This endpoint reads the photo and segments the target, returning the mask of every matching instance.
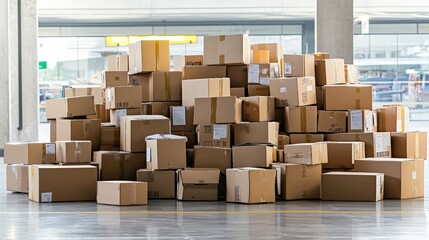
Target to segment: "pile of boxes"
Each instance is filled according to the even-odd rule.
[[[271,203],[279,199],[290,200],[313,199],[353,201],[378,201],[384,198],[401,199],[422,197],[424,188],[424,161],[427,157],[427,134],[423,132],[408,132],[408,108],[396,104],[373,109],[371,86],[358,84],[357,66],[344,64],[343,59],[331,59],[327,52],[310,55],[283,55],[280,44],[261,44],[249,45],[247,34],[204,37],[204,55],[183,56],[174,58],[175,71],[170,71],[169,42],[160,40],[144,40],[130,44],[128,54],[109,56],[107,69],[100,74],[100,87],[77,87],[64,90],[66,98],[47,100],[47,115],[51,123],[51,143],[10,143],[5,145],[5,161],[7,165],[7,183],[9,191],[29,192],[29,199],[40,202],[97,200],[99,204],[128,205],[148,204],[148,199],[168,199],[210,201],[222,200],[239,203]]]

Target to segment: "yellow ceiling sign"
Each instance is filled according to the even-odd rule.
[[[169,35],[165,36],[106,36],[105,38],[105,42],[107,47],[128,46],[130,43],[141,40],[169,40],[171,45],[172,44],[190,44],[197,43],[197,36],[195,35]]]

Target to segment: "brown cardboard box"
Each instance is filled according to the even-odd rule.
[[[248,38],[248,34],[238,34],[234,35],[207,36],[204,36],[204,59],[203,61],[205,65],[234,64],[248,64],[250,61],[250,47]]]
[[[223,78],[227,77],[227,66],[223,65],[224,66],[187,66],[183,67],[183,80],[194,79],[218,78]]]
[[[182,106],[195,106],[195,98],[217,97],[226,96],[230,96],[230,82],[229,78],[209,78],[205,79],[198,79],[182,81]]]
[[[365,158],[365,142],[327,142],[328,159],[328,163],[323,164],[323,168],[338,169],[353,169],[354,165],[355,159]]]
[[[121,118],[120,135],[120,139],[121,150],[125,151],[134,152],[146,152],[146,146],[145,137],[155,134],[170,134],[170,120],[164,116],[156,115],[136,115],[134,116],[126,116]]]
[[[289,200],[312,199],[320,199],[321,178],[322,174],[322,169],[321,165],[304,165],[285,163],[272,164],[272,168],[277,169],[277,195],[281,196],[282,199]]]
[[[142,101],[144,102],[149,101],[149,91],[150,93],[149,85],[149,81],[150,73],[142,73],[144,74],[130,75],[129,78],[129,85],[134,86],[139,86],[141,87]]]
[[[318,125],[317,130],[318,132],[331,133],[342,133],[347,131],[347,120],[348,112],[344,111],[331,111],[319,110],[318,113]]]
[[[283,149],[284,147],[284,145],[286,145],[290,144],[290,137],[286,135],[280,134],[278,136],[278,145],[277,143],[278,149]]]
[[[203,169],[186,169],[177,171],[178,176],[177,189],[177,199],[180,200],[207,201],[218,201],[218,188],[220,173],[220,169],[201,168]]]
[[[238,87],[246,87],[248,82],[248,65],[228,65],[227,68],[227,77],[230,78],[230,86],[235,88]]]
[[[242,115],[243,121],[254,122],[275,121],[275,98],[266,96],[254,96],[252,97],[247,97],[241,98],[242,102]]]
[[[299,107],[286,107],[285,112],[285,131],[288,133],[313,133],[317,132],[317,106],[301,106]]]
[[[280,44],[278,43],[264,43],[260,44],[252,44],[251,46],[251,50],[255,51],[256,50],[268,50],[269,54],[269,62],[272,63],[278,63],[283,59],[282,52],[282,48]]]
[[[359,72],[358,67],[357,65],[345,64],[344,67],[345,82],[347,83],[354,84],[359,84]]]
[[[95,201],[97,192],[97,167],[88,165],[66,165],[62,166],[52,165],[31,165],[29,168],[29,199],[33,201],[42,203],[51,202],[91,201]]]
[[[55,119],[53,120],[47,120],[49,121],[50,129],[50,142],[55,142],[56,140],[56,121]]]
[[[223,147],[230,148],[231,146],[231,125],[227,124],[201,124],[197,126],[196,130],[198,141],[198,145],[203,146]]]
[[[170,71],[170,55],[169,40],[141,40],[133,43],[129,44],[128,48],[129,60],[129,75],[148,72],[159,71]]]
[[[408,130],[409,120],[409,108],[404,106],[391,106],[389,107],[382,107],[376,109],[377,113],[377,118],[378,124],[377,129],[381,132],[405,132]]]
[[[46,100],[46,115],[47,119],[66,118],[70,118],[74,117],[90,115],[95,114],[94,101],[94,96],[80,96],[82,97],[59,98]]]
[[[178,71],[170,72],[169,71],[165,72],[158,71],[150,73],[149,82],[149,101],[182,101],[182,72]]]
[[[142,114],[145,115],[161,115],[170,118],[170,107],[175,106],[180,106],[181,104],[181,102],[148,102],[142,104]]]
[[[323,87],[323,98],[325,110],[342,110],[359,109],[363,109],[372,110],[372,86],[368,85],[327,85]]]
[[[92,150],[100,150],[101,126],[101,121],[98,119],[57,119],[56,123],[57,133],[56,137],[57,141],[85,140],[88,140],[92,142]]]
[[[128,75],[127,71],[116,71],[103,70],[100,75],[101,87],[103,88],[119,86],[127,86],[128,84]]]
[[[259,64],[249,64],[248,67],[248,75],[247,79],[249,84],[259,84],[268,86],[269,84],[269,79],[272,78],[279,78],[280,76],[279,66],[278,63],[267,63],[263,64],[261,63]]]
[[[118,86],[114,87],[106,88],[106,109],[114,109],[135,108],[140,108],[142,100],[141,90],[141,86]]]
[[[313,143],[320,142],[324,141],[324,135],[322,134],[290,134],[290,144],[305,143]]]
[[[297,106],[303,106],[316,104],[316,96],[315,81],[314,77],[300,77],[298,78],[284,78],[270,79],[269,86],[270,84],[270,92],[271,96],[276,97],[276,107]]]
[[[252,63],[261,64],[269,63],[270,57],[269,53],[270,54],[269,50],[252,50],[253,58]]]
[[[128,54],[119,54],[115,55],[111,55],[107,57],[107,70],[110,71],[124,71],[128,72],[129,70],[129,59]]]
[[[231,88],[230,91],[230,95],[233,96],[238,97],[236,98],[244,97],[246,96],[245,91],[246,93],[246,89],[245,87],[241,87],[239,88]]]
[[[269,167],[272,163],[276,161],[276,153],[277,147],[273,146],[263,145],[245,145],[241,146],[232,146],[232,162],[233,168],[250,167],[260,167],[265,168]]]
[[[333,84],[341,84],[346,83],[345,79],[344,64],[344,59],[322,59],[324,60],[319,60],[315,61],[316,84],[316,85],[321,86]]]
[[[167,134],[164,135],[158,134],[154,135],[146,136],[146,143],[147,147],[146,152],[147,169],[155,170],[170,169],[180,169],[186,167],[186,144],[187,138],[182,136]]]
[[[89,96],[93,96],[94,98],[94,104],[99,105],[103,104],[104,100],[102,95],[102,91],[101,87],[93,87],[95,86],[88,87],[84,87],[78,86],[80,87],[73,87],[72,85],[72,88],[66,88],[64,89],[64,93],[66,98],[73,97]]]
[[[229,97],[219,97],[197,98],[195,99],[194,118],[194,124],[217,124],[236,123],[240,123],[242,119],[242,100],[230,95]]]
[[[100,146],[100,150],[119,151],[120,149],[120,127],[108,126],[102,126],[101,129]]]
[[[89,115],[88,114],[87,119],[98,119],[103,123],[110,122],[110,110],[106,108],[105,104],[99,104],[95,105],[95,111],[96,111],[95,115]],[[103,99],[104,101],[104,98]]]
[[[248,87],[248,96],[270,96],[270,87],[265,85],[251,84],[249,84]]]
[[[384,197],[387,199],[403,199],[423,197],[424,195],[424,160],[412,159],[391,159],[387,158],[383,159],[365,158],[367,159],[359,159],[355,161],[355,171],[384,173]]]
[[[383,174],[381,173],[346,172],[330,172],[322,174],[322,200],[345,201],[366,201],[375,202],[383,199]]]
[[[274,203],[276,198],[275,193],[276,170],[272,169],[248,168],[234,168],[232,169],[227,169],[227,175],[226,173],[227,183],[227,202],[250,203]]]
[[[186,137],[187,139],[186,145],[186,149],[191,149],[196,145],[198,144],[197,137],[197,135],[195,131],[179,131],[177,132],[172,132],[173,135],[177,135],[179,136]]]
[[[349,110],[348,113],[348,132],[376,132],[377,130],[377,113],[376,111],[368,110]]]
[[[251,144],[267,144],[278,145],[278,134],[279,124],[276,122],[254,122],[250,123],[243,123],[234,125],[234,145]]]
[[[277,157],[277,162],[280,163],[284,163],[284,150],[282,149],[277,149],[276,153]]]
[[[56,163],[91,163],[91,141],[56,141],[55,146],[56,144]]]
[[[397,158],[410,158],[427,159],[427,132],[417,132],[395,133],[391,132],[392,157]]]
[[[172,132],[181,131],[195,131],[196,127],[193,123],[194,107],[174,106],[170,106],[170,110],[171,128]]]
[[[148,199],[176,199],[176,171],[170,170],[161,171],[153,170],[141,169],[137,171],[137,181],[143,182],[147,182],[148,186]]]
[[[6,143],[4,146],[4,164],[47,164],[54,163],[56,156],[55,147],[55,143],[42,143],[32,142],[28,143],[18,142],[13,143]]]
[[[314,77],[315,75],[315,60],[314,55],[283,55],[284,61],[284,76],[287,77],[301,77],[310,76]]]
[[[146,182],[124,181],[99,181],[97,184],[97,204],[104,204],[121,206],[142,205],[146,205],[148,202],[148,185]]]
[[[28,187],[29,189],[28,180],[28,175],[29,177],[28,170],[29,166],[27,165],[14,164],[10,165],[6,165],[6,190],[9,191],[15,192],[28,193]]]
[[[146,168],[146,157],[145,153],[134,153],[115,151],[98,151],[93,153],[94,162],[99,163],[100,180],[104,181],[115,180],[123,180],[136,181],[136,171],[143,168]]]
[[[317,104],[318,110],[320,110],[324,109],[323,94],[323,87],[321,86],[316,86],[316,94]]]
[[[315,60],[330,59],[330,53],[328,52],[318,52],[313,54],[315,58]]]
[[[194,151],[193,168],[215,168],[220,169],[221,173],[226,174],[226,169],[231,168],[232,166],[232,157],[231,148],[207,147],[209,146],[194,146]]]
[[[328,157],[327,144],[324,142],[319,142],[317,143],[305,143],[286,145],[284,147],[284,155],[285,153],[284,159],[286,163],[313,165],[328,163]]]
[[[110,123],[111,125],[119,127],[120,125],[120,121],[121,117],[125,116],[134,115],[142,115],[142,108],[135,108],[133,109],[114,109],[110,110]]]
[[[173,67],[174,71],[182,71],[183,67],[188,66],[202,66],[203,64],[203,55],[178,55],[173,57]]]

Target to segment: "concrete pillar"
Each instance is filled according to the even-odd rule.
[[[353,64],[353,0],[316,0],[316,36],[315,40],[316,44],[316,51],[321,52],[330,52],[332,58],[344,58],[346,64]]]
[[[307,21],[302,25],[303,29],[302,40],[302,53],[305,54],[311,54],[315,52],[315,35],[314,31],[315,31],[314,21]]]

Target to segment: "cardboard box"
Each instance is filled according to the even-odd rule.
[[[286,145],[290,144],[290,137],[286,135],[280,134],[278,136],[278,145],[277,143],[278,149],[283,149],[284,147],[284,145]]]
[[[251,144],[267,144],[278,145],[278,134],[279,124],[276,122],[255,122],[251,123],[243,123],[234,125],[234,145]]]
[[[355,159],[360,159],[365,158],[365,142],[327,142],[328,159],[328,163],[323,164],[323,168],[338,169],[353,169],[354,165]]]
[[[265,85],[251,84],[249,84],[248,87],[248,96],[270,96],[270,87]]]
[[[149,94],[150,90],[149,85],[149,80],[150,74],[148,73],[143,73],[145,74],[130,75],[129,78],[129,85],[134,86],[139,86],[141,87],[141,91],[142,99],[143,102],[150,101]]]
[[[66,165],[62,166],[52,165],[31,165],[29,168],[29,199],[33,201],[42,203],[57,202],[86,201],[95,201],[97,192],[97,167],[88,165]]]
[[[359,72],[358,67],[357,65],[345,64],[344,67],[345,82],[347,83],[354,84],[359,84]]]
[[[102,126],[101,129],[100,146],[100,150],[117,151],[121,150],[120,149],[120,127],[110,126]]]
[[[101,126],[101,121],[98,119],[57,119],[56,123],[57,133],[56,137],[57,141],[65,141],[84,140],[88,140],[92,142],[92,150],[100,150]]]
[[[248,83],[251,84],[259,84],[268,86],[269,84],[269,79],[272,78],[279,78],[280,76],[279,66],[278,63],[268,63],[262,64],[264,63],[257,64],[253,63],[248,65]]]
[[[93,96],[94,98],[94,104],[99,105],[103,104],[104,100],[102,95],[102,91],[101,87],[94,87],[96,86],[86,87],[80,86],[76,87],[72,86],[72,88],[66,88],[64,89],[64,93],[66,98],[74,97],[89,96]]]
[[[142,115],[142,108],[136,108],[132,109],[114,109],[110,110],[110,123],[111,125],[119,127],[120,125],[120,121],[121,117],[132,115]]]
[[[203,146],[223,147],[230,148],[231,146],[231,125],[227,124],[201,124],[197,126],[196,130],[198,141],[198,145]]]
[[[324,135],[322,134],[290,134],[290,144],[305,143],[313,143],[320,142],[324,141]]]
[[[141,86],[118,86],[114,87],[106,88],[106,109],[117,109],[136,108],[140,108],[142,100],[141,90]]]
[[[103,88],[119,86],[127,86],[128,84],[128,75],[127,71],[119,71],[113,70],[115,71],[103,70],[100,75],[101,87]]]
[[[269,52],[270,54],[269,50],[252,50],[252,63],[259,64],[264,64],[269,63],[270,57]]]
[[[170,107],[175,106],[180,106],[181,104],[181,102],[148,102],[142,104],[142,114],[145,115],[161,115],[170,118]]]
[[[202,66],[203,64],[203,55],[181,55],[179,56],[174,56],[173,61],[173,67],[174,71],[182,71],[183,67],[188,66]]]
[[[384,198],[389,199],[403,199],[423,197],[424,195],[424,160],[410,159],[391,159],[387,158],[383,159],[367,158],[365,159],[358,159],[355,163],[355,170],[365,172],[376,172],[384,174]]]
[[[272,63],[278,63],[283,59],[282,52],[282,48],[280,44],[278,43],[263,43],[261,44],[252,44],[251,47],[251,51],[252,49],[255,53],[255,50],[268,50],[269,54],[269,62]]]
[[[230,96],[230,82],[229,78],[209,78],[205,79],[198,79],[182,81],[182,106],[195,106],[195,98],[217,97],[226,96]]]
[[[148,186],[148,199],[176,199],[176,171],[171,170],[159,171],[153,170],[141,169],[137,171],[137,181],[143,182],[147,182]]]
[[[248,168],[234,168],[232,169],[227,169],[227,175],[226,173],[227,183],[227,202],[250,203],[274,203],[276,198],[275,193],[276,170],[272,169]]]
[[[306,77],[310,76],[314,77],[315,75],[315,60],[314,55],[283,55],[284,61],[284,76],[287,77]]]
[[[17,142],[13,143],[5,143],[4,146],[4,160],[3,158],[5,164],[47,164],[54,163],[56,158],[55,143],[45,143],[31,142],[27,143],[21,142]]]
[[[144,182],[126,181],[99,181],[97,184],[97,203],[102,204],[122,206],[141,205],[146,205],[148,202],[148,184]]]
[[[241,146],[232,146],[232,162],[233,168],[250,167],[260,167],[265,168],[270,167],[271,164],[276,161],[276,153],[277,147],[273,146],[263,145],[245,145]]]
[[[187,138],[186,147],[186,149],[191,149],[196,145],[198,144],[197,137],[197,135],[195,131],[180,131],[176,132],[172,132],[173,136],[174,135],[185,137]]]
[[[328,155],[327,146],[326,142],[319,142],[317,143],[305,143],[286,145],[284,147],[284,155],[285,153],[284,159],[286,163],[302,164],[309,165],[314,165],[328,163]]]
[[[167,134],[163,135],[159,134],[154,135],[146,136],[146,143],[147,147],[146,152],[147,169],[155,170],[170,169],[178,169],[186,167],[186,144],[187,138],[182,136]]]
[[[302,106],[300,107],[286,107],[285,112],[285,131],[288,133],[313,133],[317,132],[317,106]]]
[[[299,78],[284,78],[270,79],[269,83],[271,96],[276,97],[276,107],[297,106],[303,106],[316,104],[316,96],[315,81],[314,77],[301,77]]]
[[[345,79],[344,64],[344,59],[322,59],[324,60],[319,60],[315,61],[316,84],[316,85],[321,86],[333,84],[342,84],[346,83]]]
[[[242,119],[242,100],[230,95],[229,97],[220,97],[198,98],[195,99],[194,118],[194,124],[217,124],[236,123],[240,123]]]
[[[29,184],[28,179],[29,173],[28,175],[28,170],[29,166],[27,165],[13,164],[11,165],[6,165],[6,190],[8,191],[15,192],[28,193]]]
[[[304,165],[285,163],[272,164],[272,168],[277,170],[277,195],[286,200],[316,199],[320,199],[321,178],[322,174],[322,169],[321,165]]]
[[[277,157],[277,162],[280,163],[284,163],[284,150],[282,149],[277,149],[276,153]]]
[[[99,105],[95,105],[95,111],[96,111],[95,115],[89,115],[88,114],[87,119],[98,119],[103,123],[110,122],[110,110],[106,108],[105,104],[97,104]],[[104,98],[103,99],[104,101]]]
[[[60,98],[54,99],[50,99],[46,100],[46,115],[47,119],[66,118],[70,118],[89,115],[95,114],[94,103],[94,96],[82,96],[80,97]]]
[[[56,163],[91,163],[91,145],[92,147],[91,141],[56,141],[55,146],[56,144]]]
[[[327,85],[323,87],[323,98],[325,110],[344,110],[346,111],[352,109],[363,109],[372,110],[373,105],[372,104],[373,99],[372,96],[372,86],[368,85]]]
[[[220,173],[220,169],[214,169],[204,168],[202,169],[186,169],[177,171],[178,176],[177,187],[177,199],[180,200],[207,201],[218,201],[218,188]]]
[[[349,110],[348,113],[348,132],[376,132],[377,130],[377,113],[376,111],[368,110]]]
[[[149,101],[182,101],[182,72],[178,71],[166,72],[157,71],[150,74],[149,81]]]
[[[204,59],[203,61],[205,65],[232,64],[248,64],[250,61],[250,47],[248,38],[248,34],[238,34],[234,35],[207,36],[204,36]]]
[[[235,88],[240,87],[246,87],[248,82],[248,65],[228,65],[227,68],[227,77],[230,78],[230,86]]]
[[[383,199],[383,190],[384,182],[382,173],[347,172],[331,172],[322,174],[322,200],[345,201],[363,201],[376,202]]]
[[[330,59],[330,53],[328,52],[318,52],[313,54],[315,58],[315,60]]]
[[[343,133],[347,131],[347,120],[348,112],[346,111],[331,111],[319,110],[318,113],[318,125],[317,130],[318,132],[331,133]]]
[[[377,130],[381,132],[404,132],[408,131],[409,119],[409,108],[404,106],[392,106],[388,107],[376,108],[377,114]]]
[[[139,169],[146,168],[146,153],[135,153],[115,151],[98,151],[93,153],[93,161],[99,164],[100,180],[104,181],[115,180],[123,180],[136,181],[136,173]]]
[[[238,97],[236,98],[244,97],[246,96],[245,91],[246,93],[246,88],[244,87],[240,87],[242,88],[231,88],[230,91],[230,95],[233,96]]]
[[[119,54],[115,55],[111,55],[107,57],[107,70],[110,71],[124,71],[128,72],[129,70],[129,59],[128,54]]]
[[[410,158],[427,159],[427,132],[417,132],[395,133],[391,132],[392,158]]]
[[[316,86],[316,94],[317,106],[318,110],[322,110],[324,109],[323,94],[323,87],[321,86]]]
[[[141,40],[133,43],[129,44],[128,48],[129,60],[129,73],[130,75],[134,74],[151,72],[158,71],[170,71],[170,55],[169,40]]]
[[[275,121],[275,98],[266,96],[254,96],[252,97],[247,97],[241,98],[242,100],[243,121],[254,122]]]
[[[171,126],[172,132],[181,131],[195,131],[196,127],[193,123],[194,107],[174,106],[170,106],[170,112]]]
[[[196,168],[215,168],[220,169],[221,173],[226,174],[226,169],[231,168],[232,166],[232,152],[231,148],[207,147],[209,146],[194,146],[194,150],[193,167]]]
[[[223,65],[221,66],[187,66],[183,67],[183,80],[194,79],[218,78],[223,78],[227,77],[227,66]]]

